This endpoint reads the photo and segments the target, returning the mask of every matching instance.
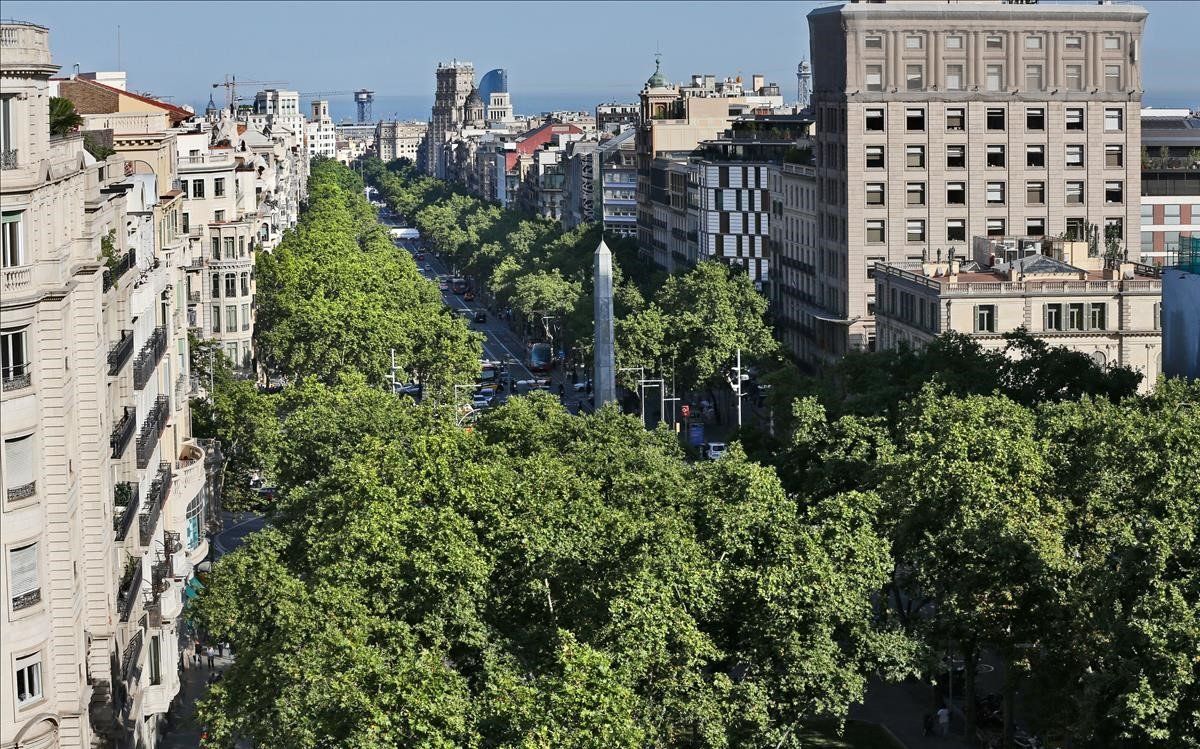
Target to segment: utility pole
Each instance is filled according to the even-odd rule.
[[[749,377],[743,373],[743,369],[741,363],[741,353],[740,346],[737,350],[736,361],[736,365],[727,379],[734,392],[737,403],[736,406],[737,422],[739,429],[742,425],[742,384]]]

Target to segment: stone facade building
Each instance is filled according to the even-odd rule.
[[[825,355],[874,346],[873,284],[867,273],[878,262],[919,261],[923,253],[963,247],[970,236],[1085,236],[1090,224],[1115,234],[1129,259],[1139,260],[1140,131],[1141,39],[1147,11],[1132,5],[883,2],[850,4],[816,9],[808,14],[813,59],[820,258],[816,300],[808,314],[839,326]]]

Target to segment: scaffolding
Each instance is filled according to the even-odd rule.
[[[1169,267],[1177,268],[1193,274],[1200,274],[1200,236],[1193,235],[1186,238],[1181,237],[1178,244],[1179,249],[1175,261]]]

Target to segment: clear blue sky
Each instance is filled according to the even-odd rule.
[[[300,92],[371,88],[380,96],[432,96],[436,62],[453,58],[473,61],[479,74],[494,67],[506,67],[517,111],[536,110],[535,100],[632,100],[653,69],[653,52],[662,51],[664,72],[677,81],[694,72],[729,75],[759,72],[779,83],[788,99],[795,95],[795,64],[808,53],[807,11],[829,2],[463,2],[385,3],[363,2],[117,2],[89,3],[6,0],[3,15],[50,26],[53,58],[68,74],[75,62],[84,70],[117,70],[117,25],[121,27],[121,68],[128,72],[130,89],[169,96],[178,103],[203,103],[226,72],[244,79],[281,80]],[[1200,106],[1195,45],[1200,26],[1200,2],[1142,2],[1151,12],[1144,42],[1144,85],[1147,105]],[[333,103],[338,109],[351,103],[346,97]]]

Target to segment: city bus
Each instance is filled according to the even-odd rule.
[[[552,347],[547,343],[535,343],[530,348],[528,369],[532,372],[546,372],[551,369],[553,362]]]

